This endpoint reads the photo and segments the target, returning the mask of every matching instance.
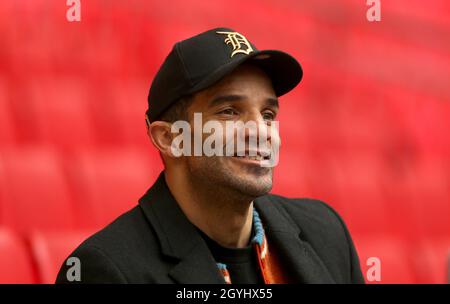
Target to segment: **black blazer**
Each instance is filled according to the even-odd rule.
[[[83,242],[70,256],[79,258],[81,263],[81,283],[225,283],[206,244],[195,228],[186,217],[169,191],[162,173],[156,182],[139,201],[139,205],[119,217],[112,223]],[[363,283],[358,257],[347,228],[337,213],[324,203],[317,200],[305,199],[290,199],[275,195],[266,195],[255,199],[254,205],[260,215],[270,246],[273,244],[291,276],[299,283]],[[67,283],[66,274],[69,268],[64,261],[56,280],[57,283]]]

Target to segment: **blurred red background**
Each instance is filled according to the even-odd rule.
[[[281,98],[280,127],[282,142],[280,163],[276,171],[274,193],[295,197],[313,197],[327,202],[341,214],[349,227],[359,252],[363,273],[369,269],[365,262],[370,256],[381,259],[381,283],[444,283],[447,279],[447,262],[450,245],[450,59],[450,6],[448,1],[381,1],[381,22],[367,22],[365,1],[286,0],[220,1],[144,1],[81,0],[81,22],[67,22],[65,1],[40,0],[0,1],[0,283],[52,283],[63,259],[88,235],[106,225],[121,213],[133,207],[155,179],[162,167],[158,155],[147,138],[144,119],[148,89],[155,73],[175,42],[220,25],[233,28],[246,36],[261,49],[274,48],[289,52],[302,63],[305,78],[295,91]]]

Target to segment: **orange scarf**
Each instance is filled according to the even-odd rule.
[[[253,226],[255,233],[255,235],[251,242],[255,248],[258,258],[258,264],[265,284],[282,284],[289,283],[289,280],[283,269],[278,256],[275,253],[272,247],[270,253],[268,243],[260,217],[255,208],[253,211]],[[226,265],[222,263],[217,263],[219,270],[223,276],[226,283],[231,285],[231,278]]]

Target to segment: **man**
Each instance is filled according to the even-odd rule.
[[[141,199],[138,205],[80,245],[70,256],[78,258],[81,263],[80,281],[70,279],[70,263],[64,263],[57,278],[58,283],[73,281],[84,283],[363,283],[358,257],[347,229],[339,216],[325,203],[310,199],[291,199],[268,194],[272,186],[273,167],[261,164],[277,153],[279,140],[278,133],[274,127],[279,106],[278,97],[293,89],[300,82],[303,73],[300,64],[288,54],[272,50],[260,51],[241,34],[226,28],[217,28],[177,43],[165,60],[153,81],[148,98],[149,106],[146,117],[149,137],[161,155],[165,168],[156,182]],[[237,127],[227,133],[228,137],[218,136],[210,148],[216,151],[228,150],[226,154],[205,155],[206,151],[192,155],[193,145],[205,150],[208,132],[195,135],[198,130],[184,130],[174,127],[179,121],[195,127],[196,114],[201,116],[200,129],[210,122],[215,122],[215,129],[226,128],[228,122],[254,122],[256,127],[242,130]],[[249,144],[252,136],[263,139],[260,146]],[[180,145],[179,135],[190,135]],[[239,143],[230,143],[244,139],[244,144],[239,151]]]

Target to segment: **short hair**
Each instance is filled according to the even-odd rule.
[[[179,120],[185,120],[185,121],[189,120],[188,111],[187,111],[193,100],[193,96],[192,95],[188,95],[181,98],[161,114],[157,119],[158,120],[164,121],[172,123]]]
[[[168,122],[173,123],[177,121],[182,120],[189,121],[188,111],[187,111],[189,107],[193,101],[193,95],[188,95],[181,98],[162,113],[156,120]],[[166,166],[166,163],[161,153],[159,153],[164,166]],[[147,116],[146,119],[147,127],[149,127],[150,123]]]

